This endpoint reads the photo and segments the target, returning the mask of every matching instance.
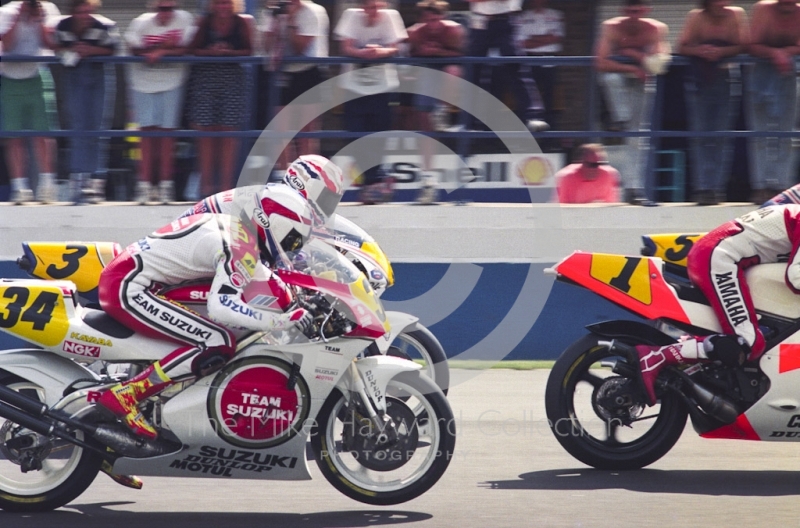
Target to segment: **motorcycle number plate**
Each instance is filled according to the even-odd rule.
[[[57,345],[64,339],[70,326],[62,291],[58,286],[48,284],[33,286],[16,285],[12,284],[0,286],[0,329],[32,342],[48,347]]]
[[[642,303],[649,305],[652,301],[652,295],[648,259],[644,258],[616,255],[592,254],[590,276],[624,293]]]
[[[75,284],[79,292],[84,293],[95,289],[98,285],[100,274],[103,269],[120,251],[118,244],[105,242],[91,243],[40,243],[26,243],[24,248],[31,261],[36,263],[31,273],[35,277],[47,280],[70,280]]]

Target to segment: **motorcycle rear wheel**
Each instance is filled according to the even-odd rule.
[[[642,396],[636,396],[640,401],[631,401],[624,419],[614,416],[598,402],[598,395],[605,391],[619,389],[625,393],[634,381],[620,376],[600,364],[602,360],[616,357],[607,347],[599,344],[597,335],[587,335],[570,346],[556,362],[547,382],[545,398],[546,411],[551,429],[562,447],[579,461],[598,469],[617,470],[638,469],[653,463],[666,454],[675,444],[684,430],[688,413],[678,396],[671,393],[660,394],[658,402],[652,407],[647,407]]]
[[[41,512],[53,510],[71,502],[86,490],[92,483],[99,471],[103,458],[98,454],[58,439],[52,441],[48,453],[42,461],[42,469],[22,473],[19,463],[14,459],[18,451],[7,448],[6,443],[12,437],[17,426],[4,418],[0,418],[0,499],[0,509],[11,512]],[[42,389],[35,384],[17,377],[0,373],[0,384],[43,401]],[[82,433],[78,432],[78,437],[82,439]]]
[[[436,385],[418,371],[397,374],[388,384],[387,393],[399,395],[403,393],[403,398],[387,396],[388,414],[393,418],[401,437],[409,440],[386,449],[378,448],[373,450],[348,448],[345,444],[348,437],[365,426],[348,411],[348,399],[337,388],[332,392],[319,412],[316,424],[311,434],[311,443],[317,465],[328,482],[345,495],[360,502],[373,505],[394,505],[416,498],[432,487],[444,473],[452,459],[455,443],[455,424],[452,411],[445,397]]]

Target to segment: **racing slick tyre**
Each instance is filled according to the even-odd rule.
[[[432,381],[418,371],[399,373],[388,384],[387,393],[404,397],[386,396],[387,412],[391,424],[387,430],[393,430],[389,437],[376,429],[362,411],[360,399],[347,397],[337,389],[332,392],[321,409],[312,433],[311,443],[317,464],[324,477],[338,490],[350,498],[372,505],[394,505],[416,498],[433,486],[445,471],[451,460],[455,444],[455,424],[451,408],[441,391]]]
[[[0,418],[0,509],[10,512],[40,512],[53,510],[71,502],[89,487],[100,470],[102,459],[100,455],[56,438],[43,437],[4,418]],[[0,384],[40,401],[44,401],[42,388],[33,383],[0,371]],[[30,439],[26,442],[12,441],[25,437]],[[23,444],[30,444],[32,439],[33,447],[18,447]],[[83,439],[83,432],[77,432],[77,438]],[[22,464],[28,465],[26,473],[22,471]],[[40,463],[40,469],[34,469]]]
[[[598,469],[619,470],[639,469],[658,460],[672,448],[684,430],[688,413],[678,396],[671,392],[660,392],[655,406],[648,407],[636,380],[612,372],[610,365],[614,360],[625,361],[620,356],[611,353],[607,347],[599,344],[597,335],[587,335],[568,347],[556,362],[547,382],[545,398],[546,411],[550,427],[562,447],[579,461]]]
[[[421,362],[423,366],[423,372],[436,383],[445,395],[447,395],[450,377],[446,354],[441,344],[431,331],[417,323],[416,330],[400,333],[393,343],[389,354]]]

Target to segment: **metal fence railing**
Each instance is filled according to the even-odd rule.
[[[554,57],[517,57],[403,58],[384,59],[381,63],[421,65],[458,64],[465,69],[464,78],[469,79],[475,65],[495,65],[514,63],[538,66],[585,67],[589,72],[586,86],[570,88],[586,90],[586,127],[582,130],[554,130],[532,133],[536,139],[555,138],[584,139],[646,137],[656,144],[662,138],[714,137],[719,136],[739,138],[770,137],[800,137],[800,131],[768,131],[730,130],[706,132],[661,129],[661,109],[666,96],[662,77],[657,81],[649,130],[613,131],[602,130],[597,126],[598,104],[596,95],[597,81],[593,56]],[[89,136],[103,138],[128,137],[155,137],[172,136],[184,138],[207,137],[233,137],[255,139],[264,132],[255,128],[255,117],[249,123],[245,123],[242,130],[218,132],[190,130],[162,131],[116,130],[83,131],[59,130],[46,131],[46,136],[54,137]],[[523,133],[517,132],[494,132],[464,130],[448,132],[423,132],[438,139],[458,139],[457,153],[463,156],[468,155],[472,141],[501,136],[512,137]],[[260,56],[240,57],[205,57],[184,56],[163,58],[162,62],[194,63],[240,63],[252,70],[264,64],[265,58]],[[328,57],[324,58],[286,58],[285,63],[309,63],[327,66],[338,66],[350,63],[367,65],[370,61],[345,57]],[[341,130],[321,130],[313,132],[300,132],[290,137],[323,139],[334,138],[352,139],[368,134]],[[60,58],[52,56],[6,56],[1,57],[3,62],[35,62],[47,64],[59,63]],[[131,56],[111,56],[84,59],[89,61],[116,64],[143,62],[144,58]],[[43,131],[0,131],[0,138],[41,136]],[[275,108],[279,97],[279,87],[274,82],[269,86],[268,105],[270,109]],[[758,60],[750,56],[742,55],[730,59],[733,63],[752,64]],[[688,58],[676,55],[672,57],[671,67],[689,65]],[[651,146],[651,161],[646,178],[651,181],[655,169],[652,158],[656,149]],[[249,101],[255,104],[255,78],[251,75]],[[282,136],[275,133],[276,139]]]

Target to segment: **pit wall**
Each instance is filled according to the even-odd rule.
[[[702,208],[686,204],[672,204],[655,207],[612,206],[605,205],[561,206],[550,204],[487,204],[428,206],[395,204],[378,206],[343,205],[338,210],[373,235],[393,262],[397,283],[382,296],[386,309],[414,313],[440,340],[451,359],[554,359],[570,343],[585,333],[585,325],[605,319],[634,318],[631,314],[577,287],[556,282],[542,271],[575,250],[638,255],[643,233],[703,233],[752,209],[747,203]],[[22,240],[82,241],[111,241],[126,245],[176,218],[186,206],[143,206],[105,205],[86,207],[58,206],[0,206],[0,278],[25,278],[14,262],[21,254]],[[21,342],[0,333],[0,349],[21,346]]]

